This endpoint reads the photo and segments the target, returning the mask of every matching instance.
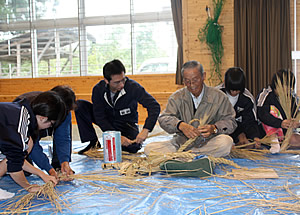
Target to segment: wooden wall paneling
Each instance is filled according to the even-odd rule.
[[[83,76],[81,77],[62,77],[40,78],[7,79],[0,79],[0,102],[10,102],[17,96],[26,92],[35,91],[45,91],[50,89],[58,85],[69,85],[74,91],[76,95],[77,99],[83,99],[91,101],[91,96],[93,87],[104,77],[100,76]],[[154,75],[130,75],[128,76],[142,85],[160,104],[162,110],[165,108],[168,98],[175,91],[183,86],[175,84],[175,74],[156,74]],[[140,113],[139,122],[142,124],[147,116],[146,110],[141,106],[139,106],[139,115]],[[76,123],[73,112],[73,123]]]
[[[211,14],[213,17],[213,4],[211,0],[188,0],[183,2],[184,5],[183,10],[183,27],[184,42],[183,46],[184,52],[184,61],[193,60],[197,60],[203,64],[204,70],[208,73],[212,70],[211,59],[211,54],[208,49],[206,44],[199,41],[198,36],[199,29],[205,25],[207,18],[207,14],[205,9],[207,4],[211,9]],[[224,49],[224,56],[222,60],[222,74],[224,74],[228,67],[234,66],[234,12],[233,8],[234,4],[233,0],[226,0],[221,14],[219,20],[220,25],[223,25],[224,27],[222,38]],[[208,76],[211,74],[206,74]],[[208,85],[210,83],[206,82]],[[214,83],[211,85],[215,85]]]

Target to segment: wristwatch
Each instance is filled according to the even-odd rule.
[[[215,124],[214,127],[213,134],[217,134],[218,133],[218,129]]]

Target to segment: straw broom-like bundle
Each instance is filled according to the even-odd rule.
[[[20,197],[20,198],[17,202],[9,204],[6,210],[7,211],[11,214],[19,213],[23,213],[26,211],[30,210],[32,201],[36,198],[42,198],[50,201],[51,205],[55,206],[56,209],[61,213],[63,208],[68,208],[70,209],[68,205],[65,201],[60,199],[60,195],[58,193],[54,188],[54,184],[50,181],[41,186],[40,190],[35,193],[29,193],[25,195]]]
[[[296,109],[295,113],[292,113],[292,108],[293,110],[292,103],[292,89],[291,89],[289,84],[283,84],[284,82],[285,83],[289,83],[292,81],[290,76],[286,77],[284,73],[283,76],[283,83],[282,82],[280,80],[277,76],[276,91],[278,95],[280,104],[284,111],[287,118],[288,119],[296,120],[299,121],[300,117],[300,116],[297,116],[297,115],[299,108],[300,103],[298,103]],[[288,128],[283,141],[281,145],[281,149],[279,150],[283,151],[289,148],[289,141],[293,132],[293,128],[291,127],[289,128]]]
[[[291,89],[289,84],[283,84],[284,83],[290,83],[291,79],[291,78],[288,74],[288,77],[285,76],[285,74],[283,74],[283,83],[281,81],[279,77],[277,75],[276,91],[278,95],[280,104],[284,111],[288,119],[291,119],[292,117],[292,112],[291,114],[292,106],[292,102],[291,104],[292,98],[292,94]]]

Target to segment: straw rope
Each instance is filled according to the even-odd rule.
[[[178,152],[182,152],[198,138],[199,137],[194,137],[196,138],[192,138],[188,139],[183,145],[182,144],[178,150]],[[205,124],[208,118],[208,115],[203,115],[205,116],[201,119],[192,119],[189,123],[190,125],[195,122],[199,122],[199,126],[201,126]]]

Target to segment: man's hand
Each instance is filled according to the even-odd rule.
[[[61,164],[61,171],[63,175],[67,177],[68,178],[63,179],[63,181],[70,181],[73,179],[69,178],[69,176],[74,174],[74,173],[69,164],[70,163],[66,161],[62,163]]]
[[[142,144],[148,136],[149,132],[149,130],[145,128],[142,129],[142,130],[137,136],[135,140],[136,143]]]
[[[215,126],[216,125],[211,125],[205,124],[207,125],[199,126],[197,130],[198,130],[199,133],[200,131],[201,136],[203,136],[205,138],[209,137],[210,135],[214,134]]]
[[[127,146],[131,145],[134,141],[135,140],[131,140],[125,137],[126,136],[121,136],[121,145],[123,146]]]
[[[184,122],[181,122],[179,125],[179,130],[182,131],[182,132],[186,137],[190,139],[190,138],[194,138],[200,136],[201,132],[200,134],[199,130],[191,125],[188,124]]]

